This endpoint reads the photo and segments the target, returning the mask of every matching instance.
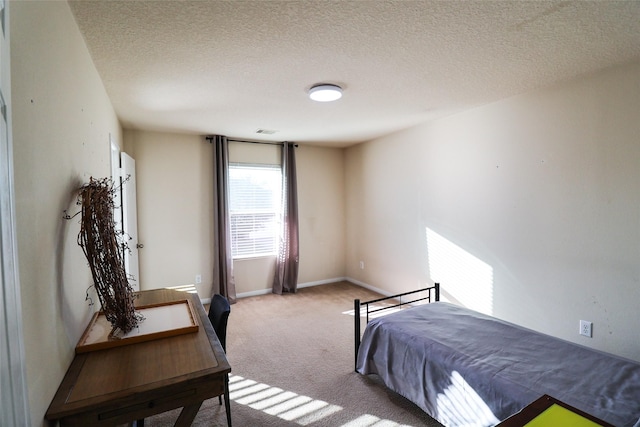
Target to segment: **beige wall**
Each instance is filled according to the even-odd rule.
[[[324,148],[300,145],[296,153],[298,185],[300,241],[300,268],[298,282],[302,285],[343,279],[346,272],[344,265],[346,242],[345,192],[344,183],[344,149]]]
[[[391,292],[403,291],[434,280],[442,280],[445,291],[462,300],[488,280],[493,293],[488,310],[496,316],[570,340],[640,361],[640,342],[638,336],[640,289],[640,153],[640,64],[613,69],[552,88],[508,99],[348,149],[346,158],[347,218],[347,276],[372,287]],[[429,246],[426,236],[427,228],[441,236],[457,255],[437,260],[438,248]],[[592,321],[594,337],[590,339],[578,335],[579,319]],[[480,263],[485,271],[464,279],[461,287],[451,286]],[[442,263],[453,265],[452,272],[443,275]],[[365,270],[359,269],[358,261],[365,261]]]
[[[84,298],[92,282],[86,260],[76,241],[79,230],[79,219],[63,220],[63,211],[77,212],[76,189],[92,177],[110,177],[110,134],[119,144],[121,130],[103,86],[66,2],[11,2],[11,46],[13,134],[18,250],[27,376],[31,417],[33,425],[43,425],[43,416],[71,361],[76,343],[89,320],[92,310]]]
[[[201,298],[210,298],[212,291],[211,286],[213,274],[211,260],[213,255],[211,218],[212,206],[211,178],[212,174],[212,146],[199,136],[140,131],[125,131],[125,150],[136,160],[138,228],[138,240],[145,247],[139,250],[140,284],[142,290],[189,284],[195,284],[195,275],[202,275],[202,283],[196,286]]]
[[[141,289],[193,284],[196,274],[202,274],[203,283],[197,287],[200,298],[210,298],[212,291],[213,267],[211,261],[213,253],[211,181],[212,177],[212,148],[201,136],[171,134],[142,131],[125,131],[125,150],[136,160],[139,240],[145,246],[140,251],[140,277]],[[344,165],[342,149],[299,146],[297,150],[301,258],[298,283],[302,286],[339,280],[344,277],[345,218],[344,213]],[[272,256],[234,261],[234,269],[237,292],[240,296],[268,292],[271,287],[275,260]],[[279,147],[271,145],[232,143],[230,147],[230,161],[279,164]]]

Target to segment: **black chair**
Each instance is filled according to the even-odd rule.
[[[230,305],[227,299],[223,296],[219,294],[214,294],[209,308],[208,317],[220,342],[223,349],[226,353],[226,334],[228,318],[230,313]],[[230,402],[229,398],[228,375],[225,375],[225,384],[224,389],[225,407],[227,418],[228,427],[231,427]],[[222,404],[222,397],[219,395],[219,403]]]

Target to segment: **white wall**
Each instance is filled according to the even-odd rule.
[[[44,414],[72,359],[76,343],[88,322],[92,311],[85,300],[87,289],[92,283],[86,259],[76,241],[79,230],[79,219],[63,220],[63,211],[77,212],[76,190],[92,176],[97,178],[110,176],[109,134],[120,143],[121,130],[107,95],[66,2],[11,2],[11,44],[13,131],[18,249],[28,389],[32,423],[42,426]]]
[[[640,361],[640,341],[638,337],[640,286],[640,64],[634,64],[482,107],[348,149],[346,158],[347,204],[347,276],[388,292],[404,291],[438,279],[455,298],[462,299],[481,284],[476,273],[459,289],[452,286],[458,274],[468,273],[472,262],[488,267],[493,294],[488,311],[499,317],[576,342]],[[445,274],[433,262],[436,249],[427,247],[426,228],[446,239],[461,255],[452,262],[455,271]],[[577,335],[580,318],[594,322],[593,339]],[[358,269],[358,261],[365,260],[365,270]],[[445,278],[433,277],[435,269]]]
[[[196,287],[201,298],[210,298],[212,291],[213,270],[212,193],[212,149],[202,136],[172,134],[143,131],[125,131],[125,151],[136,159],[139,241],[145,246],[140,251],[140,277],[141,289],[193,284],[196,274],[201,274],[203,282]],[[298,179],[301,259],[298,283],[302,285],[322,283],[344,278],[345,229],[344,202],[344,162],[342,149],[299,146],[296,150]],[[237,292],[239,296],[270,292],[274,271],[274,256],[234,261],[234,269]],[[280,160],[279,147],[271,145],[232,143],[230,147],[230,161],[278,164]]]

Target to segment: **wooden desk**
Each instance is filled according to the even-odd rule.
[[[190,426],[204,399],[222,395],[227,375],[231,370],[223,350],[197,295],[165,289],[140,292],[136,304],[140,306],[190,298],[198,313],[199,328],[196,332],[76,355],[67,372],[45,415],[47,420],[59,420],[61,426],[112,426],[144,418],[176,408],[184,407],[175,426]]]

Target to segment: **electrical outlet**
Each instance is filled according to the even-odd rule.
[[[202,282],[202,278],[201,275],[196,275],[195,278],[195,282],[196,284],[200,284]]]
[[[363,270],[364,270],[365,266],[364,261],[360,261],[359,264],[360,269]]]
[[[579,334],[590,338],[592,337],[592,322],[587,321],[583,320],[580,320],[580,325]]]

